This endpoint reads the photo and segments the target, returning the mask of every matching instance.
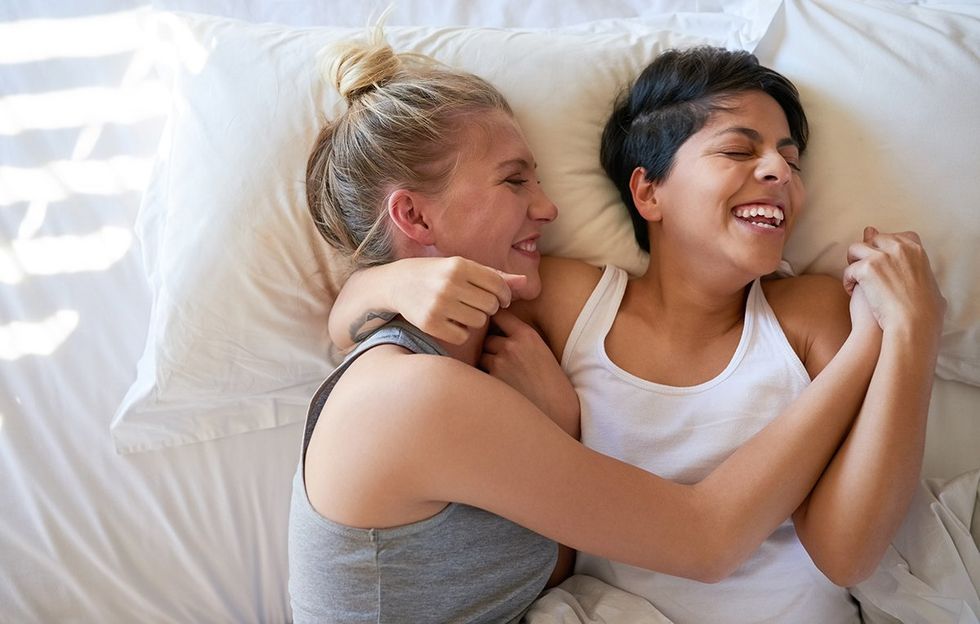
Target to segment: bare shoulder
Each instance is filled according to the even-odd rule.
[[[497,405],[516,391],[490,375],[451,357],[407,352],[397,347],[384,351],[385,347],[378,347],[361,356],[340,379],[331,396],[332,408],[342,412],[351,403],[356,403],[357,418],[362,426],[372,429],[380,437],[390,437],[404,443],[407,438],[419,440],[452,422],[455,426],[466,427],[465,421],[475,405]]]
[[[840,281],[828,275],[817,274],[762,281],[762,286],[768,301],[776,313],[811,315],[822,315],[835,312],[847,312],[848,298]]]
[[[492,442],[494,430],[501,431],[491,410],[499,409],[504,418],[539,421],[539,426],[547,426],[551,421],[505,384],[451,357],[411,353],[395,345],[380,345],[359,356],[337,382],[321,412],[309,444],[305,464],[307,492],[317,511],[333,520],[352,526],[394,526],[433,516],[447,502],[454,500],[455,490],[444,487],[446,467],[459,465],[460,454],[481,455]],[[517,433],[520,427],[513,424],[502,431]]]
[[[410,420],[413,415],[428,409],[438,409],[445,398],[440,391],[462,384],[478,384],[480,371],[451,357],[410,352],[394,345],[385,345],[371,349],[357,359],[338,382],[330,399],[345,403],[349,396],[359,403],[360,417],[371,418],[376,406],[384,418],[392,418],[391,423],[396,425],[398,417],[394,414],[406,414]],[[399,410],[391,410],[391,405],[396,399]]]
[[[578,260],[554,257],[544,257],[541,262],[540,269],[542,289],[538,298],[530,302],[519,302],[529,313],[523,317],[537,328],[555,354],[559,356],[580,312],[602,276],[603,269]]]
[[[763,291],[787,338],[813,377],[838,350],[850,331],[849,299],[840,281],[828,275],[805,275],[766,281],[762,283]]]
[[[486,455],[490,449],[512,448],[516,441],[529,436],[543,449],[547,437],[572,439],[522,395],[502,381],[451,357],[420,354],[380,354],[372,360],[358,361],[341,380],[349,385],[344,389],[339,382],[334,392],[340,393],[331,409],[344,410],[351,398],[355,401],[358,416],[346,428],[364,443],[363,451],[389,465],[391,477],[404,481],[411,474],[419,479],[405,486],[418,493],[444,501],[451,500],[446,491],[433,491],[431,487],[446,480],[444,468],[458,464],[468,455]]]

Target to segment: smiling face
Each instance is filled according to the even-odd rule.
[[[432,250],[436,255],[465,257],[506,272],[528,276],[527,286],[514,294],[516,298],[533,299],[540,291],[538,240],[543,226],[557,217],[557,209],[542,190],[536,176],[533,156],[519,127],[508,114],[498,111],[480,114],[479,121],[466,123],[460,142],[459,159],[448,188],[433,199],[432,229],[435,240]]]
[[[713,271],[735,268],[753,278],[774,271],[779,264],[785,242],[804,204],[805,192],[799,173],[799,149],[791,137],[785,114],[775,100],[764,92],[750,91],[726,98],[727,110],[714,113],[702,129],[690,137],[678,150],[668,177],[654,188],[656,219],[662,222],[651,228],[651,247],[678,251],[681,257],[710,263]]]

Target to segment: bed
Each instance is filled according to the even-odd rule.
[[[294,209],[302,195],[302,163],[312,127],[338,103],[314,83],[309,69],[322,42],[354,33],[387,3],[203,0],[26,2],[0,7],[0,538],[0,622],[288,622],[286,531],[290,482],[297,460],[306,399],[337,358],[326,337],[325,318],[344,271]],[[840,273],[844,246],[866,225],[920,231],[949,304],[928,426],[922,496],[943,503],[954,489],[967,497],[980,459],[980,140],[980,6],[965,2],[902,2],[831,0],[663,2],[647,0],[436,3],[402,0],[387,18],[395,45],[427,52],[486,76],[510,98],[542,167],[542,180],[563,213],[546,240],[546,251],[639,270],[643,259],[593,156],[604,111],[616,91],[661,48],[706,43],[748,49],[797,83],[811,119],[814,142],[804,162],[811,206],[785,256],[794,271]],[[534,622],[666,621],[628,597],[576,577],[531,611]],[[977,561],[968,557],[961,564],[977,575],[956,620],[945,611],[892,611],[887,598],[916,589],[887,576],[867,588],[868,616],[882,621],[978,620]],[[945,519],[965,525],[976,546],[980,513],[964,503]],[[899,570],[920,543],[911,538],[882,562]],[[940,601],[970,589],[919,582]]]

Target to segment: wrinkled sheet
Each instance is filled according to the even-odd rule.
[[[949,480],[929,479],[922,483],[911,504],[909,512],[877,569],[870,578],[851,590],[861,605],[863,621],[867,624],[979,624],[980,617],[980,469]],[[544,593],[524,617],[524,624],[670,624],[670,620],[645,599],[585,575],[575,575]]]
[[[874,624],[977,624],[980,620],[980,469],[946,481],[931,478],[923,483],[912,502],[909,513],[875,573],[868,579],[851,590],[861,603],[865,621]]]
[[[523,619],[524,624],[672,624],[670,620],[645,599],[610,585],[596,578],[585,575],[574,575],[557,586],[546,591],[532,606]]]

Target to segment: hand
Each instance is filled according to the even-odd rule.
[[[869,226],[864,232],[864,241],[850,246],[848,250],[848,265],[843,274],[844,288],[851,294],[859,283],[864,296],[878,325],[885,331],[902,328],[929,331],[938,337],[946,307],[946,301],[940,292],[925,251],[917,234],[912,232],[890,234],[882,233]]]
[[[391,297],[392,309],[397,310],[406,320],[435,338],[454,344],[462,344],[468,338],[470,329],[485,327],[490,317],[500,309],[511,305],[512,289],[522,287],[526,282],[527,276],[509,274],[461,257],[445,258],[414,258],[403,260],[408,266]]]
[[[851,296],[849,306],[852,332],[857,332],[869,334],[873,332],[880,340],[881,329],[870,305],[864,293],[864,289],[859,284],[855,284],[851,292]]]
[[[579,412],[579,402],[577,394],[552,353],[541,337],[534,329],[507,310],[500,310],[493,318],[493,323],[499,333],[487,335],[484,345],[484,351],[480,361],[480,368],[519,391],[540,409],[565,429],[564,423],[573,423],[577,432]]]

